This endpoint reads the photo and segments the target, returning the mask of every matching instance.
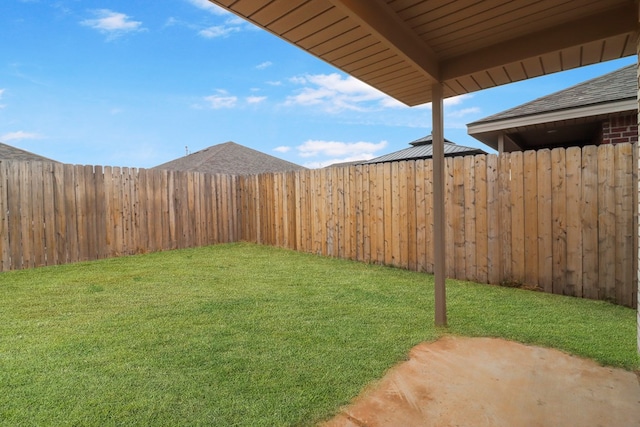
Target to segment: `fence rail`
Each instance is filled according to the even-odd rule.
[[[20,269],[147,252],[244,240],[324,255],[396,266],[418,271],[433,272],[433,250],[432,161],[411,161],[238,177],[183,172],[38,163],[0,162],[0,271]],[[492,155],[446,158],[445,179],[447,277],[487,283],[522,284],[555,293],[611,301],[628,306],[637,307],[638,235],[638,145],[622,144]]]

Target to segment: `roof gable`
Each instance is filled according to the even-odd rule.
[[[165,169],[181,171],[195,171],[204,173],[238,175],[251,175],[272,172],[282,172],[305,169],[301,166],[269,155],[233,142],[228,142],[215,145],[155,167],[153,169]]]

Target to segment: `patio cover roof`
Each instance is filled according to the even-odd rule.
[[[210,0],[221,6],[410,106],[430,102],[432,83],[442,82],[445,98],[533,77],[636,54],[638,7],[635,0],[339,0]]]
[[[638,2],[634,0],[209,0],[246,19],[411,107],[432,101],[432,131],[434,144],[433,169],[435,316],[437,325],[446,325],[444,266],[444,173],[443,98],[591,64],[637,54],[638,28]],[[640,323],[638,337],[640,352]]]

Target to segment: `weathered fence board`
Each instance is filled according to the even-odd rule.
[[[537,167],[537,157],[535,151],[528,151],[524,153],[523,163],[524,190],[524,203],[523,207],[526,214],[524,225],[524,284],[531,285],[537,286],[538,282],[538,268],[539,264],[538,257],[538,198]]]
[[[582,197],[581,212],[582,254],[582,295],[587,298],[598,299],[598,273],[599,269],[598,260],[599,260],[598,249],[598,150],[596,146],[590,146],[583,149],[582,158],[582,186],[581,193]]]
[[[511,170],[510,185],[509,189],[511,202],[511,227],[512,233],[511,258],[511,272],[513,281],[517,283],[525,283],[525,223],[528,222],[525,218],[524,191],[524,176],[523,153],[519,152],[514,152],[511,156]]]
[[[566,150],[566,195],[567,199],[566,210],[566,235],[567,261],[565,283],[565,294],[573,296],[581,297],[583,293],[582,278],[582,253],[583,249],[582,240],[581,222],[582,198],[581,149],[577,147],[572,147]]]
[[[10,245],[9,241],[10,231],[9,226],[10,222],[7,190],[8,180],[8,166],[6,162],[2,162],[0,165],[0,269],[3,271],[11,269]]]
[[[186,172],[36,163],[0,162],[0,271],[58,264],[138,253],[244,240],[330,256],[433,272],[433,222],[432,161],[420,160],[241,177]],[[445,196],[446,272],[449,277],[496,284],[519,282],[545,291],[612,301],[629,306],[637,306],[638,172],[637,145],[612,145],[445,159]]]
[[[487,282],[495,284],[500,283],[501,279],[502,263],[501,233],[502,235],[500,216],[500,205],[499,190],[496,184],[498,181],[498,157],[494,155],[489,155],[486,162],[487,196],[486,212],[487,220],[487,229],[486,233],[487,247],[487,251],[486,255],[479,254],[480,257],[486,257],[487,263]],[[481,236],[479,239],[483,240]]]
[[[598,298],[613,301],[615,298],[615,257],[616,253],[615,244],[616,237],[615,224],[615,165],[614,146],[610,145],[598,147],[598,230],[599,266],[599,281],[598,279],[599,293]]]

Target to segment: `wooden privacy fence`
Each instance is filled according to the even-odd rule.
[[[235,177],[196,173],[109,167],[78,166],[48,163],[4,162],[0,162],[0,259],[2,271],[68,263],[124,255],[234,241],[238,240],[235,195]]]
[[[576,148],[517,152],[500,156],[482,155],[445,159],[447,277],[496,284],[524,285],[555,293],[611,301],[628,306],[636,306],[638,260],[637,247],[638,226],[637,143]],[[324,255],[390,265],[433,273],[433,250],[432,161],[419,160],[244,177],[237,178],[242,239]]]
[[[359,261],[392,265],[418,271],[433,272],[433,250],[432,161],[422,160],[238,177],[184,172],[39,163],[0,162],[0,267],[2,271],[242,240]],[[637,306],[638,236],[638,145],[621,144],[511,153],[500,156],[486,155],[446,158],[446,231],[447,277],[496,284],[521,284],[556,293],[611,301],[633,307]]]

